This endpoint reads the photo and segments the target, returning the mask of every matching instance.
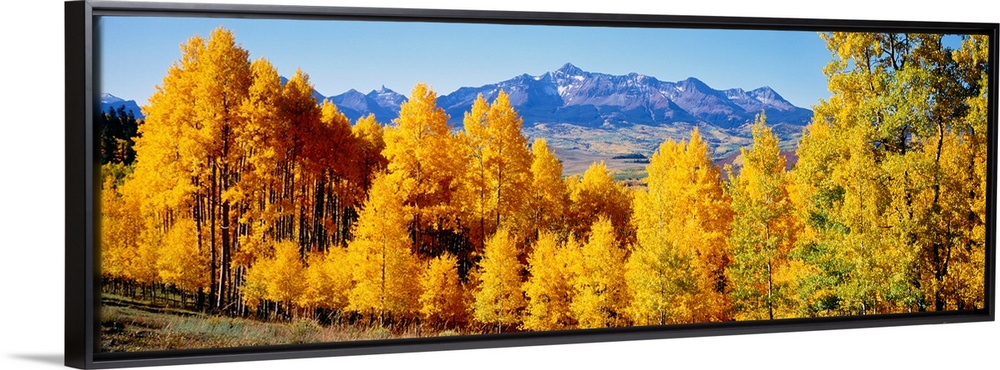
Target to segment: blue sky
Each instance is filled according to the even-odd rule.
[[[204,18],[102,17],[98,20],[101,90],[143,105],[163,78],[168,66],[180,58],[179,45],[194,35],[206,36],[219,25],[233,30],[239,43],[250,52],[252,60],[263,56],[271,61],[282,75],[291,76],[298,67],[308,74],[317,90],[326,96],[337,95],[352,88],[365,92],[385,86],[407,96],[416,82],[426,82],[440,94],[447,94],[462,86],[477,86],[502,81],[521,74],[540,75],[570,62],[587,71],[615,74],[641,73],[669,82],[696,76],[715,89],[771,87],[793,104],[808,108],[829,95],[821,69],[831,58],[821,38],[814,32],[713,30],[454,24],[397,22],[371,22]]]

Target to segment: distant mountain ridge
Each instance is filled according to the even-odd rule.
[[[477,95],[481,94],[488,100],[493,100],[501,89],[507,92],[513,105],[524,119],[526,127],[541,123],[567,123],[587,127],[609,126],[613,127],[637,124],[650,125],[664,125],[682,122],[697,125],[706,124],[725,129],[733,129],[752,122],[759,112],[767,113],[769,122],[803,126],[811,119],[812,111],[793,105],[768,86],[748,91],[739,88],[716,90],[694,77],[676,82],[661,81],[653,77],[636,73],[617,75],[588,72],[568,63],[558,69],[539,76],[521,75],[502,82],[476,87],[464,87],[438,99],[438,104],[451,114],[453,124],[459,124],[464,111],[468,110]]]
[[[794,150],[804,127],[813,118],[810,110],[795,106],[770,87],[765,86],[749,90],[738,88],[718,90],[693,77],[675,82],[663,81],[651,76],[635,73],[616,75],[586,71],[568,62],[558,69],[536,76],[522,74],[507,80],[476,87],[462,87],[448,94],[438,96],[437,104],[450,115],[450,125],[460,130],[465,113],[480,93],[488,101],[493,101],[502,89],[508,94],[511,104],[524,120],[524,134],[530,138],[546,138],[551,146],[580,159],[581,164],[622,154],[636,153],[651,154],[665,139],[686,140],[694,127],[700,127],[704,138],[709,143],[713,159],[724,161],[752,142],[749,127],[758,113],[765,112],[769,126],[779,138],[783,150]],[[380,89],[365,93],[352,89],[338,95],[326,96],[314,90],[312,95],[317,101],[330,100],[353,122],[361,117],[374,114],[378,122],[389,124],[399,117],[400,106],[409,99],[405,96],[382,85]],[[107,104],[131,103],[126,106],[141,115],[137,105],[107,94]],[[288,81],[281,77],[282,85]]]
[[[764,112],[772,125],[784,124],[800,128],[809,122],[813,113],[808,109],[795,106],[769,87],[765,86],[748,91],[741,88],[717,90],[694,77],[675,82],[662,81],[650,76],[636,73],[616,75],[585,71],[568,62],[559,69],[536,76],[523,74],[504,81],[477,87],[462,87],[448,94],[440,95],[437,103],[451,116],[450,123],[456,127],[461,127],[464,114],[471,106],[476,97],[481,94],[489,101],[494,100],[500,90],[505,91],[524,120],[525,128],[537,125],[562,123],[585,127],[618,127],[638,124],[656,126],[683,123],[694,125],[709,125],[724,129],[735,129],[752,122],[757,114]],[[328,98],[352,121],[372,113],[379,122],[388,123],[397,118],[401,104],[407,101],[407,97],[384,86],[380,89],[365,93],[352,89],[338,95],[326,96],[314,90],[313,97],[320,101]],[[114,104],[125,104],[138,118],[142,112],[132,99],[127,101],[105,93],[101,100],[103,110]],[[281,84],[287,83],[287,78],[281,77]]]
[[[371,91],[367,95],[353,89],[339,95],[328,97],[338,108],[342,112],[353,122],[359,118],[370,114],[374,114],[377,121],[384,123],[388,123],[398,118],[400,107],[403,103],[407,101],[406,97],[394,91],[383,86],[381,89]]]
[[[501,82],[475,87],[462,87],[448,94],[439,95],[437,103],[450,115],[450,124],[457,128],[461,127],[464,113],[469,110],[476,97],[481,94],[489,101],[494,100],[501,89],[507,93],[513,106],[524,120],[525,128],[541,124],[568,124],[584,127],[622,127],[636,124],[658,126],[682,123],[693,125],[709,125],[727,130],[737,129],[752,122],[757,114],[764,112],[772,126],[779,126],[778,132],[799,131],[813,117],[810,110],[793,105],[767,85],[749,91],[739,88],[716,90],[694,77],[675,82],[661,81],[654,77],[636,73],[615,75],[585,71],[568,62],[557,70],[534,76],[523,74]],[[352,120],[373,113],[380,122],[387,123],[398,117],[399,106],[407,100],[405,96],[383,86],[366,94],[353,89],[338,95],[328,97]]]
[[[145,118],[139,106],[135,100],[126,100],[113,95],[109,93],[103,93],[100,97],[100,108],[101,112],[108,112],[109,109],[117,109],[124,106],[124,110],[128,113],[130,110],[136,120]]]

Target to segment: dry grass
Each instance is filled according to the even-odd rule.
[[[417,325],[412,324],[392,329],[368,324],[367,320],[360,324],[342,324],[325,327],[310,319],[301,318],[282,322],[264,322],[251,319],[212,315],[185,310],[156,307],[144,302],[104,295],[101,313],[101,349],[105,352],[126,352],[210,348],[222,348],[273,345],[405,338],[445,335],[463,335],[453,331],[438,332],[423,329]]]

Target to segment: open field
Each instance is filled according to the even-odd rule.
[[[634,178],[634,174],[641,173],[640,179],[645,177],[645,164],[626,159],[616,159],[612,157],[637,153],[648,157],[665,141],[669,139],[677,141],[689,140],[693,126],[687,125],[659,126],[638,125],[608,128],[588,128],[566,124],[541,124],[531,127],[524,127],[523,132],[530,142],[536,138],[544,138],[562,162],[564,176],[582,175],[591,164],[603,160],[608,169],[616,173],[616,179]],[[700,126],[700,130],[711,151],[710,155],[715,163],[732,163],[734,158],[739,155],[739,148],[748,146],[751,142],[748,131],[745,137],[713,126]],[[801,134],[800,130],[795,132],[783,132],[779,146],[786,151],[794,151]],[[788,127],[782,126],[781,130],[788,131]]]

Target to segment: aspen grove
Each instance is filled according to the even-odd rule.
[[[417,83],[394,122],[377,122],[372,114],[351,123],[331,101],[316,101],[308,75],[298,70],[285,83],[267,59],[251,60],[232,32],[219,27],[207,37],[189,38],[144,109],[141,122],[114,110],[101,116],[100,269],[105,293],[138,296],[168,288],[181,293],[186,305],[211,314],[271,320],[310,319],[328,325],[366,325],[393,328],[420,326],[428,334],[451,329],[464,334],[972,309],[984,307],[987,176],[987,38],[971,35],[954,51],[942,45],[940,34],[822,33],[833,59],[824,70],[832,96],[819,102],[795,152],[799,159],[790,170],[763,113],[751,126],[753,144],[741,150],[742,167],[716,167],[709,147],[697,128],[683,141],[666,140],[650,158],[642,185],[626,186],[600,161],[580,175],[564,176],[561,161],[543,138],[530,142],[522,133],[522,120],[503,91],[491,102],[480,96],[464,115],[462,130],[453,130],[431,87]]]

